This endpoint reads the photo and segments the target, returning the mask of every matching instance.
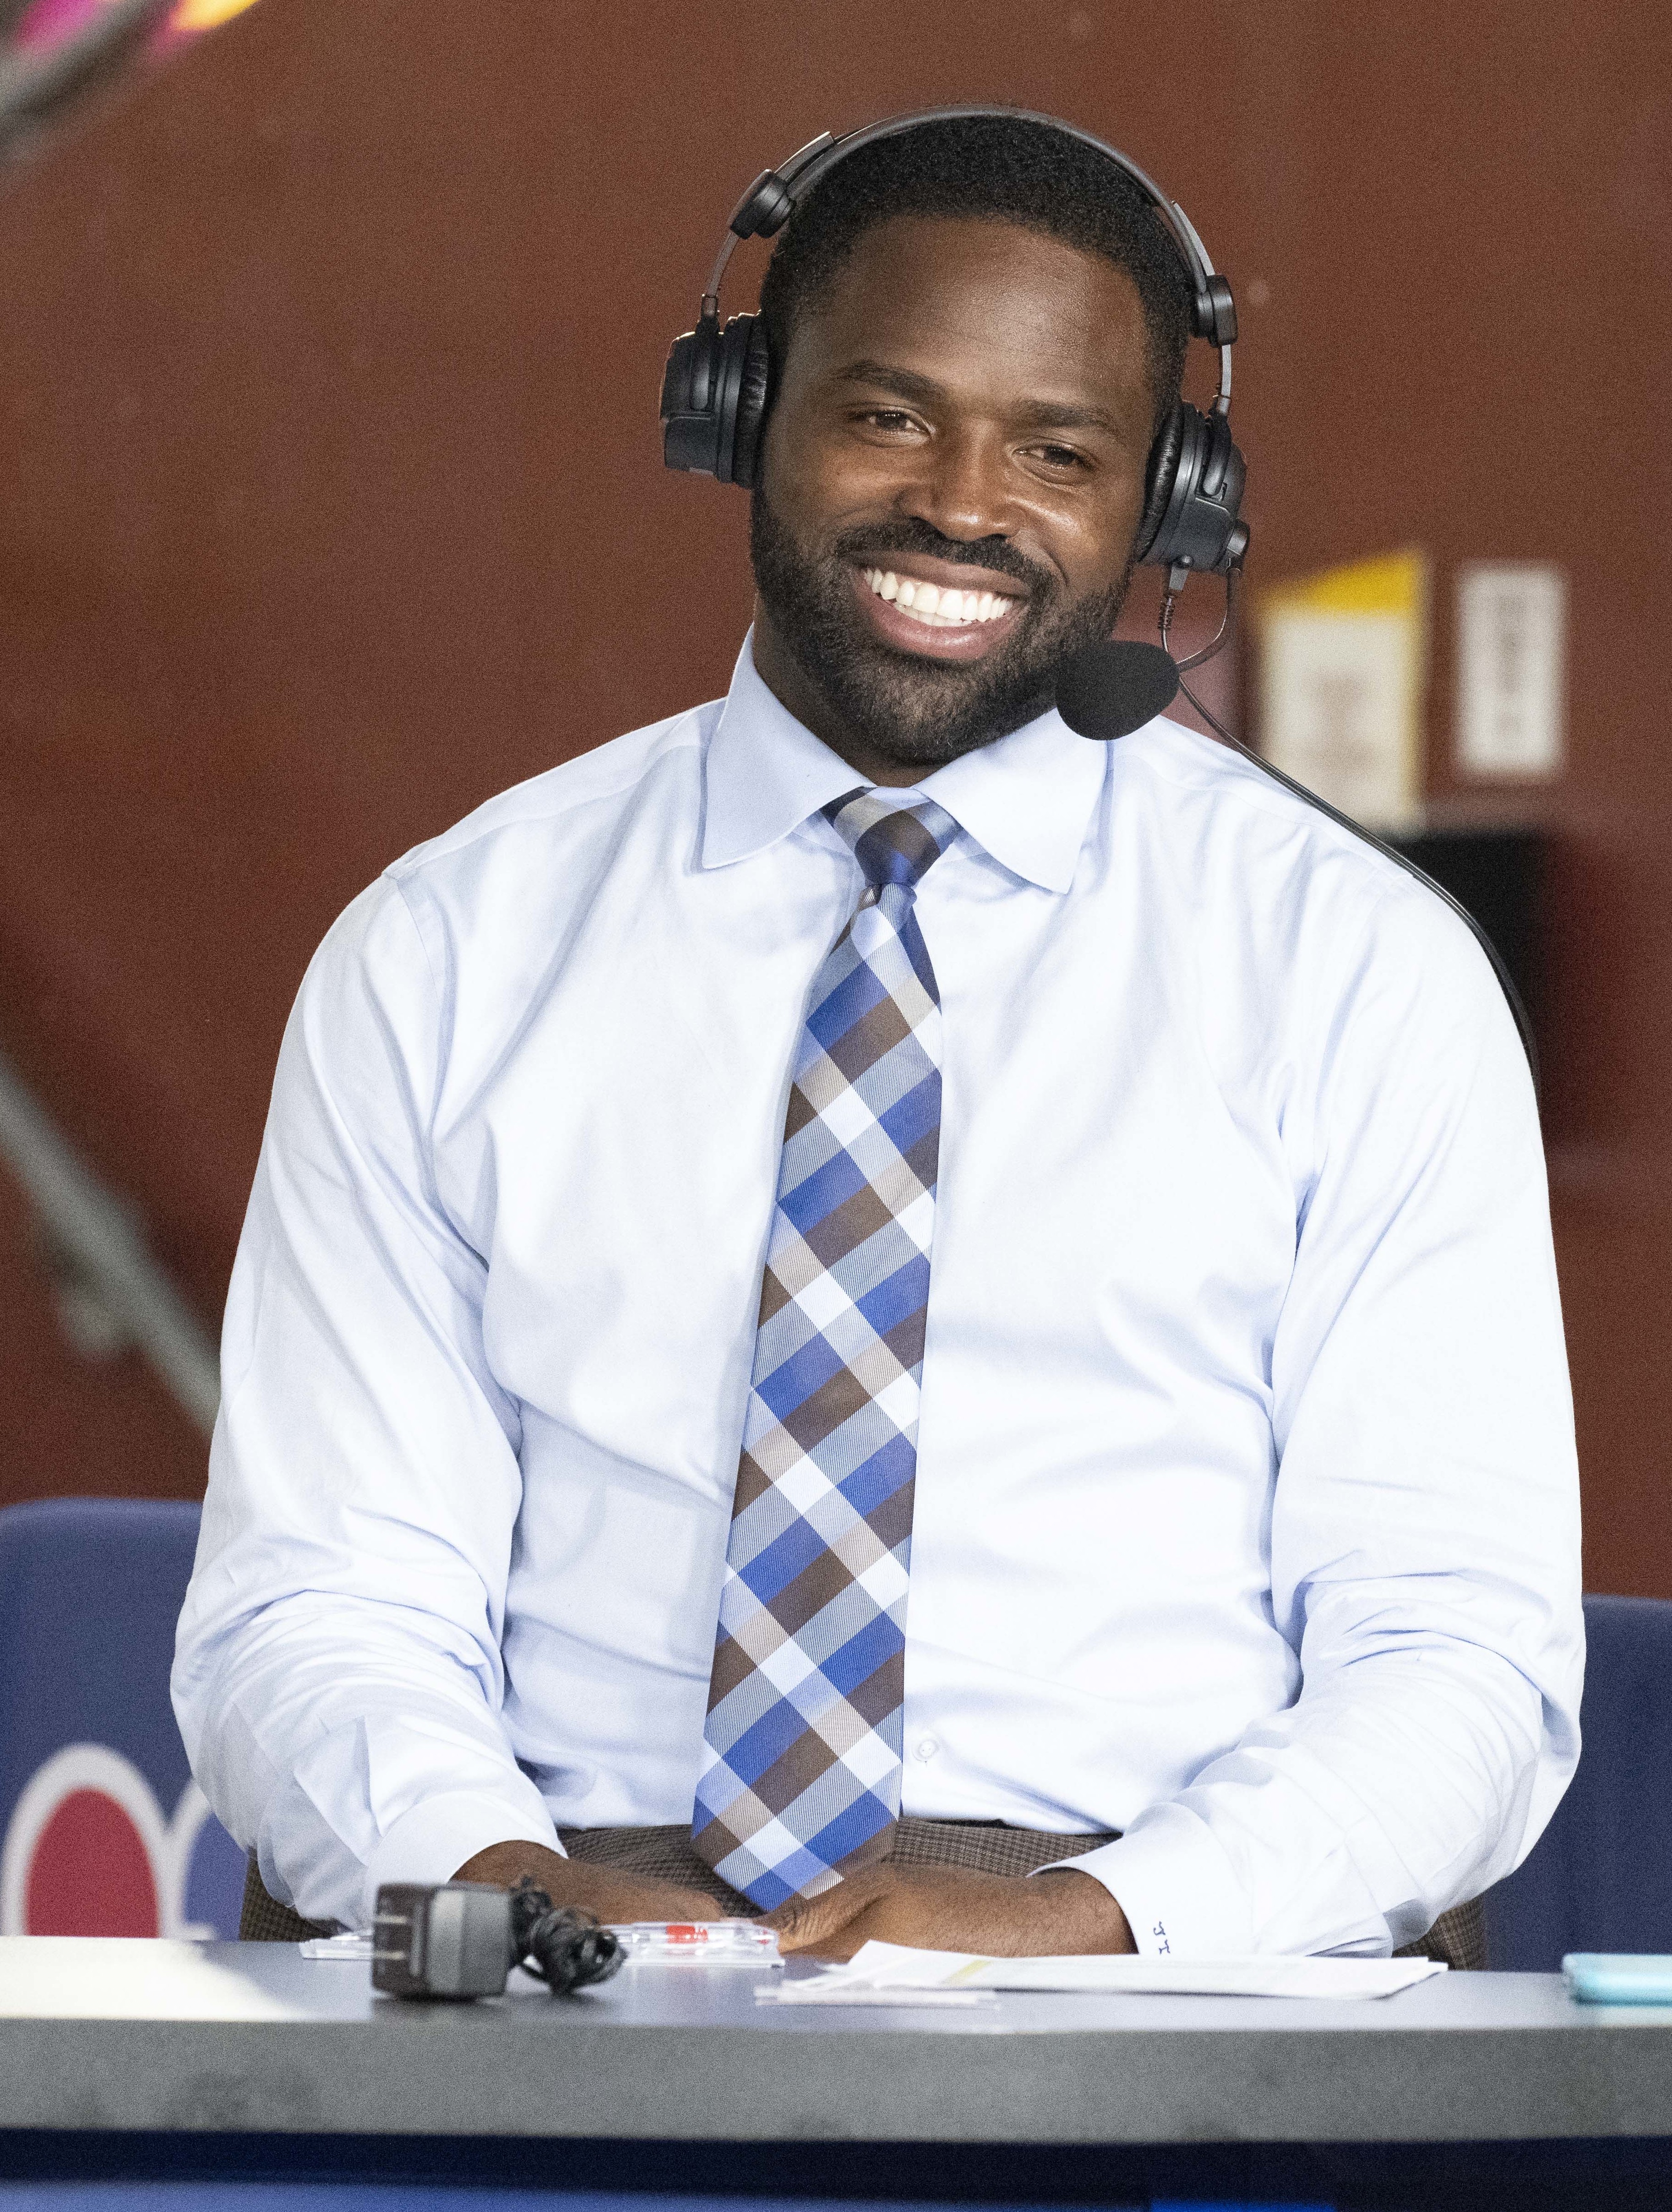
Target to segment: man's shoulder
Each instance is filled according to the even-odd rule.
[[[611,838],[622,815],[647,798],[659,799],[674,813],[694,805],[702,746],[720,703],[709,702],[613,739],[497,793],[448,830],[409,850],[384,872],[385,878],[404,886],[447,874],[455,863],[477,867],[497,845],[516,851],[538,851],[554,845]]]
[[[1128,774],[1146,784],[1177,849],[1209,870],[1230,858],[1245,890],[1269,902],[1302,902],[1321,921],[1327,912],[1338,924],[1350,908],[1365,915],[1377,908],[1431,918],[1444,939],[1456,931],[1472,944],[1472,935],[1438,895],[1366,836],[1342,823],[1229,746],[1164,717],[1130,738]]]
[[[1122,742],[1132,750],[1123,772],[1146,793],[1173,865],[1187,878],[1196,911],[1209,932],[1228,925],[1256,954],[1256,964],[1299,987],[1317,1017],[1331,1018],[1343,994],[1359,998],[1368,985],[1425,993],[1437,1016],[1447,1002],[1504,1015],[1497,980],[1473,931],[1438,891],[1359,833],[1278,782],[1232,748],[1164,719]]]
[[[1164,716],[1127,741],[1132,770],[1146,777],[1168,811],[1244,847],[1251,858],[1281,853],[1306,871],[1337,862],[1359,885],[1378,894],[1409,879],[1402,870],[1363,836],[1334,820],[1322,807],[1285,787],[1253,762],[1225,744]]]
[[[315,953],[303,996],[318,996],[337,980],[369,975],[384,988],[414,975],[440,975],[467,944],[497,963],[559,922],[565,908],[629,835],[648,835],[662,842],[694,838],[699,814],[702,747],[719,708],[713,704],[692,708],[608,742],[496,794],[447,830],[412,848],[381,872],[338,916]]]

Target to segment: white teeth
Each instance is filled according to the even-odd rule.
[[[912,612],[914,618],[933,627],[964,626],[1000,619],[1010,611],[1014,601],[988,592],[958,591],[873,568],[862,571],[868,587],[879,597]]]

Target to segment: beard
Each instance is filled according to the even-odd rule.
[[[908,769],[933,769],[994,742],[1040,715],[1054,704],[1058,673],[1073,654],[1109,637],[1127,593],[1132,564],[1109,590],[1076,600],[1055,576],[1000,537],[969,542],[947,539],[924,520],[901,517],[841,533],[823,553],[802,548],[757,487],[751,503],[751,556],[757,592],[781,641],[830,708],[877,757]],[[1027,591],[1026,603],[1012,635],[976,661],[950,664],[891,649],[870,633],[854,595],[853,568],[886,564],[882,556],[914,554],[1012,575]]]

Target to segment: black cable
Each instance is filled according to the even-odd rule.
[[[554,1907],[548,1894],[534,1886],[532,1877],[525,1876],[510,1897],[513,1956],[525,1972],[546,1984],[554,1996],[565,1996],[609,1979],[621,1968],[626,1954],[617,1937],[591,1914],[574,1907]]]
[[[1225,743],[1274,781],[1374,849],[1438,896],[1465,924],[1488,959],[1516,1023],[1536,1092],[1539,1085],[1539,1064],[1530,1018],[1504,959],[1487,933],[1458,899],[1414,861],[1275,766],[1227,730],[1184,683],[1183,670],[1197,665],[1219,650],[1230,634],[1235,570],[1226,575],[1226,612],[1219,631],[1208,647],[1179,663],[1179,692],[1211,729]],[[1167,651],[1175,593],[1170,588],[1163,599],[1159,625],[1162,645]]]
[[[1183,672],[1203,664],[1222,649],[1231,633],[1236,608],[1236,592],[1241,572],[1234,568],[1225,572],[1225,610],[1219,628],[1207,647],[1175,661],[1182,679]],[[1160,632],[1163,647],[1172,657],[1169,637],[1175,593],[1170,579],[1160,612]]]

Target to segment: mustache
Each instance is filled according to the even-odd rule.
[[[903,517],[896,521],[855,529],[838,536],[832,548],[836,559],[845,564],[877,566],[877,556],[916,554],[950,563],[984,568],[1012,576],[1027,586],[1037,600],[1042,600],[1055,590],[1055,578],[1040,564],[1031,562],[1004,538],[993,536],[973,541],[949,539],[924,521]]]

